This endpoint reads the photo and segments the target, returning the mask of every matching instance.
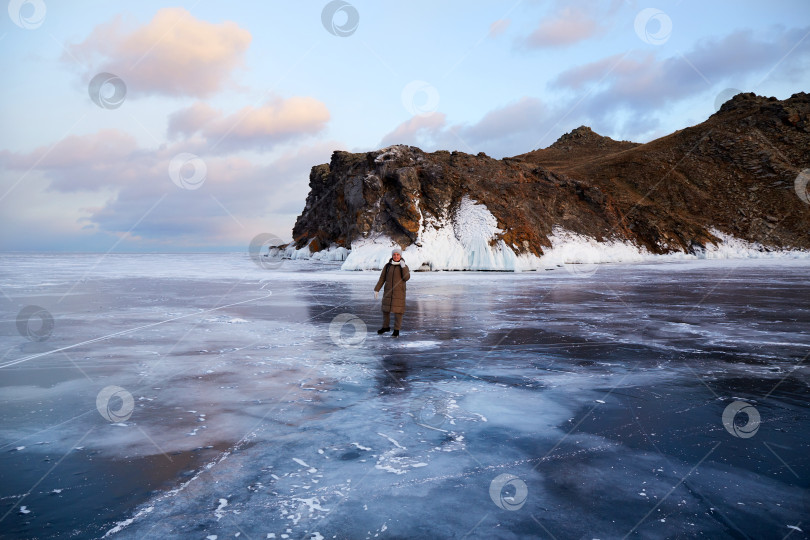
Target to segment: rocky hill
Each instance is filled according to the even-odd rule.
[[[547,148],[536,150],[516,157],[532,162],[539,163],[558,172],[565,172],[567,167],[584,159],[588,160],[602,157],[640,146],[640,143],[625,141],[616,141],[610,138],[599,135],[586,126],[581,126],[562,136],[554,143]]]
[[[611,140],[583,126],[565,135],[549,147],[499,161],[486,156],[444,151],[426,153],[417,148],[399,145],[368,153],[334,152],[330,163],[312,167],[307,202],[293,229],[294,248],[316,252],[331,246],[352,247],[352,243],[371,238],[390,238],[405,248],[436,240],[436,231],[454,223],[459,237],[456,213],[465,197],[484,205],[493,218],[489,246],[506,246],[518,256],[542,256],[549,247],[553,229],[559,228],[602,241],[627,241],[653,253],[694,252],[719,241],[713,230],[761,245],[766,249],[810,249],[810,206],[800,198],[793,184],[801,171],[810,167],[810,95],[801,92],[783,101],[749,94],[738,94],[704,122],[644,144]]]

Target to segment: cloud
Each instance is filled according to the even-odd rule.
[[[64,222],[67,217],[73,220],[72,236],[60,237],[65,246],[77,238],[93,238],[98,249],[104,249],[103,236],[108,236],[108,245],[124,235],[127,239],[121,246],[136,249],[173,247],[178,249],[225,246],[247,246],[251,238],[261,232],[270,232],[288,240],[297,214],[303,209],[308,191],[309,171],[313,165],[328,162],[333,150],[343,148],[335,141],[320,142],[280,154],[268,164],[257,164],[238,156],[199,155],[207,168],[205,178],[198,190],[184,190],[173,184],[168,171],[169,161],[180,152],[196,150],[193,144],[186,141],[153,149],[139,148],[131,137],[115,130],[104,130],[92,134],[68,137],[49,148],[43,147],[28,153],[0,152],[0,165],[6,172],[2,174],[4,193],[18,176],[9,172],[35,168],[30,177],[36,181],[37,190],[29,189],[30,183],[12,191],[4,202],[16,208],[30,208],[29,201],[39,208],[59,207],[58,218]],[[48,220],[30,223],[25,237],[37,238],[36,227],[48,236]],[[23,239],[16,237],[0,237],[4,245],[25,249]]]
[[[548,111],[542,102],[538,99],[530,97],[523,97],[515,102],[489,112],[478,122],[470,126],[466,126],[460,130],[464,139],[473,141],[480,145],[485,145],[489,147],[524,137],[528,134],[535,132],[537,127],[543,119],[547,117]]]
[[[166,8],[158,10],[149,24],[127,31],[121,18],[97,26],[83,42],[69,45],[63,59],[70,62],[74,58],[94,66],[95,70],[114,73],[126,83],[129,96],[155,94],[178,96],[207,97],[222,89],[229,80],[234,70],[243,64],[245,53],[252,39],[250,32],[229,21],[213,24],[196,18],[183,8]]]
[[[315,98],[295,96],[287,99],[275,97],[260,107],[247,106],[234,113],[227,116],[204,103],[196,103],[169,116],[168,134],[171,139],[182,135],[187,137],[198,133],[219,150],[228,149],[238,150],[247,148],[266,149],[276,144],[293,140],[303,136],[317,134],[323,130],[330,118],[330,113],[325,104]]]
[[[593,17],[590,12],[582,8],[568,6],[558,10],[549,18],[543,19],[534,31],[523,40],[523,44],[530,48],[543,48],[567,46],[584,41],[599,34],[604,30]]]
[[[609,76],[615,71],[615,75],[625,74],[632,70],[632,60],[623,63],[622,61],[629,55],[625,54],[615,54],[593,62],[574,67],[560,73],[552,82],[552,86],[559,87],[565,87],[579,91],[587,84]],[[652,55],[648,53],[647,57],[652,60]]]
[[[419,140],[423,136],[431,137],[445,128],[446,124],[446,115],[443,113],[436,112],[427,116],[418,115],[402,123],[383,137],[380,143],[381,148],[396,144],[412,144]]]
[[[281,155],[267,165],[257,165],[248,160],[236,157],[208,157],[204,159],[208,173],[201,188],[191,191],[179,189],[170,181],[166,172],[166,159],[171,152],[159,153],[155,158],[155,176],[151,181],[125,185],[115,198],[89,216],[89,220],[100,230],[122,235],[141,220],[132,234],[137,236],[142,246],[157,243],[182,246],[247,246],[252,238],[259,233],[269,232],[288,240],[296,217],[303,210],[308,189],[311,166],[329,161],[332,151],[342,145],[334,142],[323,142]],[[145,213],[155,204],[155,208],[144,218]]]
[[[214,109],[206,103],[202,102],[197,102],[189,107],[171,114],[168,119],[168,138],[175,139],[181,136],[192,136],[201,129],[204,125],[217,118],[222,116],[221,112]]]
[[[527,97],[490,111],[475,123],[451,124],[445,115],[435,114],[426,118],[415,117],[397,126],[382,139],[381,147],[396,143],[412,144],[428,151],[440,149],[456,149],[471,153],[483,151],[494,157],[516,155],[551,143],[562,134],[584,123],[605,136],[644,142],[663,134],[661,121],[674,105],[692,103],[705,97],[706,107],[695,112],[699,122],[714,111],[714,99],[718,92],[731,85],[744,91],[756,91],[755,84],[767,77],[802,81],[810,64],[810,40],[803,38],[810,32],[809,28],[774,28],[764,36],[745,31],[736,31],[722,37],[702,41],[683,53],[667,56],[661,51],[631,51],[612,55],[563,71],[549,83],[550,92],[561,96],[557,101],[547,104],[535,98]]]
[[[425,117],[416,116],[400,124],[382,138],[380,147],[398,143],[415,145],[427,151],[442,149],[450,150],[457,149],[470,153],[484,152],[495,157],[500,157],[519,154],[531,149],[528,145],[536,143],[543,134],[551,118],[550,112],[540,100],[532,97],[524,97],[516,101],[488,112],[479,121],[472,124],[462,124],[448,125],[446,115],[438,113]]]
[[[809,28],[775,29],[769,38],[758,37],[747,31],[737,31],[721,38],[702,41],[687,52],[663,58],[653,53],[632,52],[622,55],[614,55],[564,71],[551,82],[551,88],[590,93],[583,102],[583,107],[591,117],[600,118],[623,111],[645,115],[656,114],[669,104],[692,98],[706,91],[716,94],[718,86],[726,86],[732,83],[745,91],[743,81],[764,75],[790,78],[806,72],[806,65],[810,57],[810,41],[801,39],[809,32]]]
[[[511,19],[500,19],[493,22],[490,26],[488,37],[493,38],[497,37],[504,33],[511,24]]]
[[[90,135],[70,135],[50,146],[42,146],[25,155],[6,151],[0,151],[0,165],[9,170],[24,170],[35,169],[52,173],[51,189],[67,193],[82,191],[94,191],[107,187],[110,182],[110,171],[115,171],[115,178],[120,182],[137,180],[137,173],[126,166],[138,152],[136,140],[130,135],[114,129],[106,129]]]

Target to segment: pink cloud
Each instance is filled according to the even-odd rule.
[[[490,155],[499,157],[521,153],[531,149],[530,144],[536,142],[541,135],[546,132],[551,115],[545,104],[536,98],[525,96],[515,101],[489,111],[478,122],[448,125],[446,115],[438,113],[425,117],[416,116],[400,124],[382,138],[380,143],[382,147],[394,144],[408,144],[417,146],[427,151],[442,149],[448,150],[457,149],[470,153],[484,151]]]
[[[91,134],[68,137],[50,147],[38,148],[28,153],[0,152],[0,172],[32,168],[40,174],[30,176],[39,183],[27,183],[10,195],[5,204],[28,208],[30,201],[36,201],[36,208],[48,208],[53,214],[47,222],[71,222],[74,241],[97,233],[103,249],[105,238],[125,236],[128,247],[177,246],[183,249],[194,246],[247,245],[252,237],[261,232],[269,232],[288,239],[296,217],[303,208],[308,191],[309,173],[313,165],[328,162],[332,151],[344,147],[336,141],[318,141],[311,145],[299,145],[277,154],[268,164],[257,164],[243,157],[206,154],[193,142],[186,141],[153,149],[140,147],[127,135],[115,130],[104,130]],[[206,166],[205,180],[199,189],[185,191],[173,183],[168,171],[169,161],[181,152],[197,153]],[[13,238],[0,238],[0,245],[12,245]]]
[[[276,98],[259,107],[248,106],[231,115],[217,119],[203,126],[202,133],[210,139],[228,138],[237,143],[270,143],[294,138],[301,135],[313,135],[323,130],[330,118],[330,113],[325,104],[314,98],[297,96],[286,99]]]
[[[725,36],[701,41],[691,49],[666,57],[659,53],[643,53],[636,51],[621,55],[612,55],[584,65],[573,67],[559,74],[550,84],[552,88],[568,89],[580,92],[587,88],[593,89],[581,106],[592,118],[600,119],[621,110],[634,112],[636,118],[649,121],[638,114],[654,114],[667,104],[691,98],[709,91],[711,105],[719,88],[730,83],[740,84],[756,74],[765,73],[771,76],[791,78],[797,75],[810,57],[810,44],[804,39],[810,27],[789,29],[775,28],[770,35],[763,36],[742,30],[733,32]]]
[[[115,169],[119,178],[133,179],[132,168],[120,169],[121,164],[126,163],[137,150],[137,145],[134,137],[115,129],[106,129],[90,135],[70,135],[52,145],[39,147],[26,154],[0,151],[0,165],[9,170],[23,170],[34,169],[55,172],[51,184],[52,189],[67,192],[101,189],[109,183],[108,173],[110,169]],[[81,174],[75,173],[82,170]]]
[[[540,48],[566,46],[583,41],[599,34],[603,30],[588,12],[580,8],[564,7],[558,11],[550,18],[544,19],[539,25],[524,41],[527,46],[533,48]]]
[[[446,115],[443,113],[435,113],[425,116],[415,116],[408,120],[400,124],[393,130],[384,136],[380,143],[380,147],[385,147],[395,144],[413,144],[417,142],[420,134],[427,134],[434,133],[443,129],[446,124]]]
[[[108,71],[117,75],[127,84],[129,95],[161,94],[165,95],[206,97],[220,90],[230,78],[234,69],[242,65],[245,53],[252,39],[250,32],[229,21],[215,24],[200,20],[183,8],[165,8],[159,10],[148,24],[130,31],[126,30],[120,18],[98,26],[83,42],[69,46],[64,60],[70,60],[71,56],[92,64],[97,71]]]
[[[160,242],[165,245],[195,246],[243,245],[246,249],[251,239],[259,233],[270,232],[284,239],[289,239],[295,219],[303,208],[308,191],[309,173],[313,165],[328,162],[333,149],[342,147],[340,143],[329,141],[296,148],[281,154],[268,164],[259,165],[241,157],[200,155],[207,167],[207,176],[201,188],[190,191],[180,189],[171,182],[166,171],[167,162],[180,148],[165,149],[156,152],[142,151],[131,156],[134,166],[143,166],[144,181],[136,182],[123,182],[116,197],[90,214],[89,219],[99,230],[118,234],[128,231],[156,201],[162,200],[132,233],[142,246]]]
[[[176,112],[170,115],[168,121],[168,134],[169,138],[175,138],[179,136],[190,136],[197,132],[202,126],[220,116],[221,112],[214,109],[204,102],[198,102],[187,108]]]
[[[196,103],[189,107],[173,113],[169,118],[169,138],[180,135],[191,136],[199,132],[213,146],[223,149],[266,148],[278,143],[321,132],[326,126],[330,118],[330,113],[325,104],[315,98],[295,96],[287,99],[277,97],[258,107],[247,106],[232,114],[226,115],[204,103]]]
[[[493,38],[497,37],[505,32],[510,25],[511,21],[510,19],[500,19],[493,22],[490,26],[488,37]]]
[[[553,85],[563,87],[580,90],[587,84],[608,78],[612,80],[616,77],[630,76],[634,79],[646,73],[648,77],[652,74],[651,69],[655,69],[656,59],[654,55],[650,53],[643,54],[635,53],[633,55],[625,54],[615,54],[593,62],[574,67],[564,71],[554,79]]]

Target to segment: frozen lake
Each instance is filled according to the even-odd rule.
[[[389,538],[807,538],[810,528],[810,424],[808,356],[810,352],[810,260],[737,260],[618,265],[521,273],[454,272],[412,273],[401,338],[376,335],[382,319],[372,291],[379,272],[340,272],[337,264],[288,261],[274,269],[259,268],[244,254],[201,255],[4,255],[0,274],[3,314],[0,355],[0,534],[4,538]]]

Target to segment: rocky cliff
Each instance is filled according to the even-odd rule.
[[[406,248],[429,249],[425,244],[460,240],[470,228],[485,232],[490,247],[510,257],[543,257],[556,230],[563,230],[604,242],[628,242],[652,253],[697,252],[719,241],[718,232],[762,245],[764,249],[810,249],[810,206],[800,197],[798,175],[810,166],[810,96],[801,92],[783,101],[749,94],[737,95],[704,122],[644,144],[611,140],[583,126],[563,136],[550,147],[496,161],[483,153],[476,155],[444,151],[426,153],[417,148],[400,145],[368,153],[334,152],[330,163],[313,167],[310,176],[310,194],[293,230],[293,247],[315,253],[335,245],[348,249],[374,239],[390,239]],[[486,215],[458,214],[466,200],[487,211]]]

